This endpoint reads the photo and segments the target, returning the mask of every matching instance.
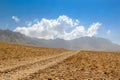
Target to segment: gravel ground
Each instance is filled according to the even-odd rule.
[[[120,80],[120,53],[103,52],[87,51],[82,51],[77,54],[67,59],[60,63],[55,65],[55,66],[50,67],[44,70],[40,70],[38,73],[30,75],[32,76],[30,77],[22,80]]]

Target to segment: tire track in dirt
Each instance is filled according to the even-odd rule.
[[[69,57],[78,53],[80,51],[68,51],[70,52],[65,52],[61,54],[50,57],[36,62],[30,63],[23,65],[18,66],[10,69],[5,70],[0,72],[0,80],[18,80],[26,77],[32,74],[36,73],[40,70],[42,70],[49,67],[54,65],[60,62]]]

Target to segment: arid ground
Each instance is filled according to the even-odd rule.
[[[4,43],[0,43],[0,80],[120,80],[120,53],[118,52],[110,52],[84,51],[79,51],[60,49],[47,48],[37,47],[25,46],[12,44]]]

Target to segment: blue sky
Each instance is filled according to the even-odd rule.
[[[36,25],[38,20],[39,21],[41,25],[42,21],[43,17],[44,18],[48,20],[55,19],[55,20],[59,19],[60,16],[64,15],[73,20],[79,20],[79,25],[82,26],[80,25],[84,26],[85,29],[89,29],[90,26],[94,23],[100,23],[101,25],[97,31],[97,33],[95,36],[107,38],[111,40],[116,43],[120,44],[120,4],[120,0],[0,0],[0,29],[7,29],[14,30],[18,27],[29,27],[25,25],[27,25],[27,21],[29,24],[31,21],[32,25],[31,24],[32,28],[35,23]],[[83,34],[83,33],[74,32],[77,34]],[[63,38],[63,35],[58,34],[61,35],[58,37]],[[83,31],[87,34],[88,30]],[[81,27],[74,30],[79,29],[81,30],[82,32]],[[34,34],[37,35],[41,34],[42,33],[37,34],[38,32]],[[46,38],[49,38],[48,36],[46,33]],[[71,28],[70,27],[71,33],[73,28]],[[15,18],[19,19],[18,20],[17,22]],[[49,37],[53,39],[53,35],[52,37]],[[64,17],[62,17],[62,21]],[[36,31],[32,31],[32,33],[34,32]],[[55,36],[56,36],[58,32],[57,32]],[[82,35],[78,35],[76,36],[80,36]],[[62,25],[64,24],[62,23],[61,23]],[[39,36],[34,36],[37,37]],[[40,27],[39,25],[38,27]],[[75,27],[77,27],[76,25]],[[46,30],[45,28],[44,30]],[[39,31],[41,31],[40,29]],[[23,28],[22,29],[23,31]]]

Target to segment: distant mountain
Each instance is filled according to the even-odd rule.
[[[17,32],[13,32],[9,30],[0,30],[0,41],[3,42],[17,43],[20,44],[18,43],[26,44],[27,40],[28,40],[27,37]]]
[[[0,30],[0,41],[2,42],[6,42],[18,44],[28,45],[39,46],[43,47],[58,48],[72,49],[77,50],[92,50],[107,51],[120,51],[120,46],[111,42],[112,41],[103,38],[95,37],[82,37],[77,39],[71,40],[56,39],[52,40],[48,40],[33,38],[31,38],[17,32],[15,32],[8,30]]]
[[[75,49],[89,50],[93,50],[106,51],[120,51],[120,46],[111,42],[112,41],[103,38],[95,37],[82,37],[78,39],[76,39],[71,41],[72,48]]]

